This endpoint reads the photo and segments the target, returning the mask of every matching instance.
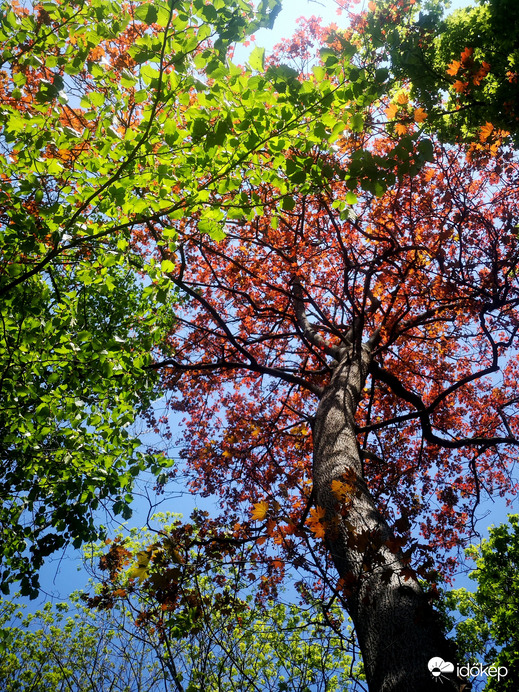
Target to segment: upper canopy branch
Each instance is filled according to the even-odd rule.
[[[452,449],[457,449],[467,446],[489,447],[501,444],[519,445],[519,440],[514,436],[501,437],[493,436],[488,438],[479,436],[457,439],[448,439],[440,437],[433,432],[430,415],[440,402],[444,400],[446,396],[465,384],[487,374],[494,372],[498,369],[497,365],[493,365],[464,378],[437,396],[430,405],[426,406],[421,397],[405,388],[401,381],[394,375],[372,360],[370,367],[371,375],[389,386],[392,392],[415,407],[416,412],[402,415],[382,422],[360,428],[358,432],[369,432],[386,426],[392,423],[403,422],[417,417],[420,421],[424,439],[433,444]]]
[[[310,391],[318,397],[322,397],[322,389],[305,379],[279,368],[275,368],[251,362],[232,361],[221,359],[214,362],[184,363],[173,358],[169,358],[164,360],[156,362],[147,367],[152,370],[158,370],[164,368],[171,367],[179,371],[197,371],[201,372],[206,371],[231,370],[246,370],[260,374],[276,377],[285,381],[302,387]]]
[[[330,345],[317,331],[315,326],[311,324],[307,316],[304,304],[304,293],[299,279],[297,275],[293,275],[291,280],[293,293],[293,301],[297,322],[305,338],[315,347],[324,350],[326,354],[332,357],[335,361],[339,362],[345,351],[344,347],[342,348]]]

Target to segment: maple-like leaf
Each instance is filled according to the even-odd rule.
[[[467,47],[462,51],[461,56],[461,62],[464,66],[468,64],[470,64],[474,50],[472,47]]]
[[[260,520],[260,521],[265,519],[267,515],[269,507],[269,503],[266,501],[261,501],[254,504],[254,508],[251,512],[251,516],[253,520]]]
[[[402,136],[406,134],[408,130],[407,126],[405,124],[401,123],[397,123],[395,127],[396,133]]]
[[[489,138],[492,133],[494,129],[494,127],[492,123],[486,122],[484,126],[482,126],[480,130],[479,137],[480,142],[485,142]]]
[[[472,76],[472,81],[474,85],[479,86],[484,79],[485,79],[488,74],[490,70],[490,66],[488,62],[483,62],[477,72]]]
[[[326,534],[326,521],[323,519],[326,515],[326,510],[322,507],[318,506],[311,509],[310,512],[310,516],[307,520],[307,524],[314,535],[318,538],[324,538]]]
[[[351,496],[355,489],[355,485],[356,484],[338,480],[333,480],[331,483],[331,488],[332,492],[338,500],[343,501],[348,500]]]
[[[324,539],[326,535],[326,528],[325,523],[318,522],[320,523],[309,523],[310,530],[311,530],[314,535],[318,538]]]
[[[423,108],[420,107],[414,110],[414,121],[417,123],[422,123],[428,117],[426,112],[425,112]]]
[[[449,66],[447,70],[447,74],[454,76],[457,74],[461,66],[461,62],[459,61],[454,60]]]
[[[137,566],[132,568],[128,572],[128,577],[138,579],[139,582],[142,582],[147,576],[150,561],[153,553],[149,550],[144,550],[137,553]]]
[[[384,111],[387,116],[390,120],[394,119],[398,111],[398,107],[395,103],[391,103],[388,107],[384,109]]]
[[[409,100],[409,96],[408,93],[404,92],[400,92],[397,97],[397,100],[396,98],[398,104],[403,105],[407,104]]]
[[[453,84],[453,89],[459,93],[462,93],[466,91],[468,84],[467,82],[463,82],[460,80],[456,80]]]

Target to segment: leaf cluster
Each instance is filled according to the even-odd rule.
[[[519,677],[519,631],[517,623],[517,615],[519,604],[519,515],[508,515],[508,524],[491,527],[489,537],[467,549],[467,556],[475,561],[475,569],[468,575],[476,584],[475,592],[464,588],[445,593],[445,603],[454,612],[450,615],[457,620],[455,627],[456,637],[461,657],[471,662],[506,667],[509,673],[499,681],[489,678],[485,690],[515,690]]]

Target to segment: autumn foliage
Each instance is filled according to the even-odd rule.
[[[193,492],[219,498],[222,531],[214,524],[213,540],[254,547],[250,557],[261,576],[258,599],[274,595],[286,575],[296,573],[300,594],[341,600],[351,613],[377,608],[376,588],[406,585],[418,594],[418,577],[429,583],[429,591],[410,619],[429,622],[425,602],[434,600],[438,580],[449,579],[457,565],[458,552],[476,532],[479,505],[486,497],[511,495],[516,489],[513,468],[518,443],[517,350],[519,288],[516,273],[519,250],[516,227],[519,197],[517,161],[502,129],[482,121],[476,142],[454,145],[424,134],[439,118],[413,98],[412,84],[405,81],[346,113],[333,104],[321,123],[308,123],[309,140],[295,144],[274,135],[264,143],[257,161],[266,172],[263,179],[231,191],[223,187],[207,203],[226,210],[225,237],[216,243],[193,217],[154,220],[134,236],[135,247],[147,255],[153,253],[184,300],[165,344],[165,354],[154,361],[172,412],[183,414],[182,460]],[[287,102],[306,84],[326,77],[334,90],[341,87],[339,72],[329,70],[338,54],[360,51],[367,21],[346,37],[333,29],[319,66],[311,67],[301,34],[282,44],[269,63],[271,70],[291,60],[298,69],[284,67],[282,93]],[[355,413],[351,426],[353,456],[360,454],[360,469],[346,457],[325,488],[319,479],[322,424],[316,434],[315,419],[345,369],[358,367],[360,374],[345,379],[344,396]],[[474,62],[470,48],[449,66],[449,77],[465,77],[477,88],[488,75],[488,64]],[[384,69],[372,54],[358,74],[384,76]],[[377,529],[359,517],[360,505],[379,516]],[[367,679],[378,690],[377,664],[371,662]],[[309,47],[319,33],[316,25],[308,23]],[[163,239],[173,237],[177,244],[168,248]],[[370,653],[360,634],[363,656]],[[354,623],[362,631],[364,615]],[[251,166],[244,162],[244,181]]]
[[[217,498],[219,517],[196,512],[190,524],[177,523],[134,555],[121,539],[111,543],[100,565],[109,574],[90,604],[105,609],[139,589],[149,594],[162,617],[183,607],[194,628],[201,602],[195,591],[181,589],[183,582],[219,559],[233,568],[246,561],[243,574],[254,584],[257,601],[264,604],[290,576],[307,603],[343,603],[355,623],[371,690],[394,689],[407,663],[404,649],[415,636],[424,644],[410,666],[405,689],[414,689],[424,681],[426,656],[451,654],[431,607],[438,580],[451,578],[460,549],[474,535],[481,501],[516,492],[513,470],[519,439],[517,378],[519,170],[502,118],[476,118],[455,136],[445,136],[452,102],[457,114],[496,77],[482,47],[463,46],[441,64],[451,101],[440,103],[409,67],[391,58],[400,43],[433,51],[437,39],[416,20],[413,1],[369,3],[367,11],[350,15],[349,28],[324,27],[313,17],[269,56],[256,46],[245,67],[231,62],[231,44],[272,21],[280,6],[273,0],[262,2],[257,17],[245,3],[172,3],[125,5],[121,24],[107,5],[92,38],[87,10],[61,19],[53,3],[44,3],[32,12],[19,5],[4,14],[11,28],[25,30],[23,47],[2,33],[13,65],[0,74],[4,127],[1,215],[9,256],[2,268],[1,292],[23,313],[25,302],[19,291],[38,279],[52,302],[45,315],[60,312],[63,298],[102,284],[115,297],[114,264],[131,275],[135,329],[128,325],[126,303],[118,304],[126,341],[107,373],[136,370],[143,383],[154,373],[171,416],[156,417],[149,393],[142,407],[154,431],[177,438],[176,414],[183,416],[180,463],[159,470],[161,456],[148,457],[161,491],[169,479],[186,479],[192,492]],[[43,425],[61,416],[57,392],[45,390],[45,408],[37,407]],[[132,480],[127,472],[113,511],[124,513]],[[78,352],[74,339],[91,343],[89,314],[83,330],[70,336],[70,351]],[[155,326],[145,299],[161,306],[175,300],[175,316],[160,306]],[[17,181],[37,152],[39,169],[22,184]],[[97,507],[97,475],[81,496]],[[88,406],[81,424],[87,433],[92,425]],[[145,627],[150,615],[144,610],[137,621]],[[67,368],[78,361],[65,349]],[[136,473],[145,467],[146,457],[139,457]],[[71,473],[63,480],[69,499]],[[390,638],[399,656],[384,645]],[[64,525],[51,516],[50,527]]]
[[[248,224],[232,224],[224,241],[215,244],[187,224],[179,228],[179,259],[171,278],[190,298],[169,341],[175,357],[159,364],[166,388],[171,376],[175,386],[171,407],[187,414],[183,456],[192,470],[194,490],[219,495],[240,526],[249,531],[248,519],[262,520],[268,536],[282,549],[293,550],[300,541],[305,517],[311,534],[322,537],[318,508],[308,512],[311,501],[311,423],[317,400],[331,373],[330,355],[351,328],[359,339],[378,333],[376,355],[356,419],[368,483],[389,521],[403,518],[402,527],[416,523],[441,562],[440,547],[450,549],[472,533],[475,508],[485,493],[509,493],[517,423],[515,384],[517,371],[515,351],[517,288],[515,269],[519,250],[512,223],[517,211],[517,170],[507,153],[477,167],[463,160],[461,152],[436,146],[435,160],[411,179],[404,177],[380,199],[360,193],[355,206],[342,212],[336,209],[348,191],[341,182],[316,195],[301,195],[291,213],[278,214],[274,200],[264,216]],[[298,316],[297,300],[307,312],[322,343],[321,349],[306,337]],[[265,205],[276,191],[264,190]],[[388,140],[379,140],[375,146],[388,148]]]

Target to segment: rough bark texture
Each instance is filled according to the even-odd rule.
[[[371,358],[370,345],[364,345],[357,354],[349,353],[342,357],[320,402],[316,415],[314,429],[314,481],[318,506],[327,509],[327,543],[340,576],[344,579],[348,611],[354,623],[363,657],[370,692],[420,692],[444,690],[460,690],[464,687],[455,674],[434,678],[428,668],[428,661],[435,656],[456,664],[454,646],[444,637],[441,626],[418,582],[403,571],[406,566],[400,553],[386,543],[392,536],[391,529],[378,511],[365,483],[355,431],[354,416],[366,378]],[[332,480],[345,480],[355,488],[342,503],[332,489]]]

